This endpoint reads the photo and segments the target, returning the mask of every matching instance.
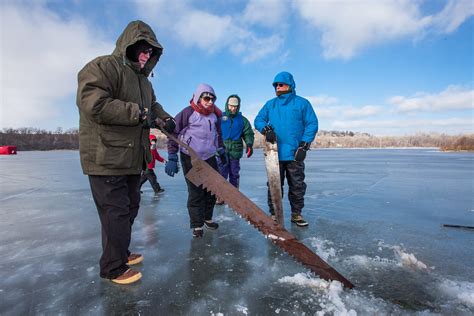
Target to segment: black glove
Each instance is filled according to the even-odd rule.
[[[253,146],[251,145],[247,145],[246,150],[247,158],[250,158],[252,156],[253,152]]]
[[[267,142],[274,143],[276,140],[276,134],[272,126],[270,125],[268,125],[264,127],[262,131],[262,134],[265,135],[265,138]]]
[[[148,113],[148,109],[146,108],[140,107],[139,110],[139,122],[141,123],[147,120]]]
[[[306,153],[310,148],[310,144],[306,142],[302,141],[303,142],[300,142],[299,146],[295,153],[294,160],[298,162],[303,162],[306,157]]]
[[[166,132],[170,134],[174,132],[176,125],[176,123],[174,119],[175,118],[169,117],[165,119],[164,120],[164,127],[163,127]]]
[[[224,168],[227,167],[228,163],[228,159],[227,154],[225,150],[225,148],[219,148],[217,152],[220,160],[221,164]]]

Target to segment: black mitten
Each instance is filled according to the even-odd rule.
[[[295,153],[294,160],[298,162],[303,162],[306,157],[306,153],[310,148],[310,144],[306,142],[300,142],[299,146]]]
[[[274,143],[276,140],[276,134],[272,126],[270,125],[268,125],[263,128],[262,133],[263,134],[265,135],[265,138],[267,142]]]

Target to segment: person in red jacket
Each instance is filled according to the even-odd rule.
[[[151,145],[150,149],[152,154],[152,161],[148,165],[147,170],[142,173],[141,177],[141,181],[140,188],[148,179],[156,195],[157,194],[165,191],[164,190],[157,181],[156,173],[154,172],[155,162],[157,160],[163,164],[166,160],[160,156],[156,148],[156,144],[157,140],[156,136],[150,133],[149,137]]]

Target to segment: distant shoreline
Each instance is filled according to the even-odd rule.
[[[310,149],[313,150],[317,150],[324,149],[322,150],[332,149],[343,150],[348,149],[353,150],[357,149],[358,150],[366,150],[364,149],[371,150],[387,150],[385,149],[394,150],[402,149],[404,150],[409,149],[417,150],[421,149],[438,150],[441,148],[439,147],[314,147]]]
[[[474,153],[474,150],[441,150],[440,147],[381,147],[383,148],[375,147],[355,147],[351,148],[345,147],[313,147],[310,151],[323,150],[433,150],[442,153],[457,152],[461,152]],[[33,152],[31,151],[39,152],[62,151],[60,152],[69,151],[74,152],[78,152],[78,149],[58,149],[44,150],[40,150],[34,149],[36,150],[20,150],[17,152]],[[162,151],[166,151],[166,147],[159,147],[158,150]],[[10,155],[0,155],[1,156],[12,156]],[[263,149],[258,147],[255,149]]]
[[[399,136],[375,136],[365,133],[356,133],[349,131],[319,131],[311,145],[312,148],[325,149],[369,149],[373,150],[380,149],[428,149],[437,150],[445,152],[458,151],[474,151],[474,134],[449,135],[436,133]],[[12,145],[17,147],[17,151],[28,151],[37,150],[41,151],[52,150],[77,150],[79,147],[79,135],[77,129],[64,131],[59,129],[55,132],[31,128],[21,128],[19,129],[3,129],[0,133],[0,146]],[[149,132],[156,135],[158,140],[157,145],[158,148],[166,148],[167,137],[157,129],[153,129]],[[264,138],[258,131],[254,130],[255,138],[253,144],[254,148],[262,148],[264,144]]]

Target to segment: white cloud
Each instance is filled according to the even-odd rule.
[[[140,11],[139,13],[156,26],[176,34],[178,40],[187,46],[196,47],[210,54],[220,50],[226,49],[236,56],[240,57],[244,63],[253,62],[280,50],[284,42],[284,38],[280,29],[275,33],[265,36],[260,36],[250,29],[251,24],[257,23],[267,26],[278,20],[282,13],[277,9],[271,11],[268,20],[264,20],[264,16],[260,16],[252,10],[270,7],[271,1],[267,3],[258,1],[250,2],[244,12],[226,15],[218,15],[193,7],[189,1],[177,0],[171,2],[162,0],[152,1],[135,0]],[[246,19],[253,23],[241,23]]]
[[[408,119],[404,118],[389,120],[338,120],[331,123],[329,129],[358,131],[371,133],[377,135],[406,135],[421,132],[435,132],[452,134],[463,133],[474,133],[474,122],[472,118],[450,117],[452,118],[440,119]]]
[[[319,107],[314,110],[319,117],[324,118],[331,118],[335,117],[344,118],[354,118],[371,117],[379,114],[383,112],[382,107],[370,105],[360,107],[346,106],[341,106]]]
[[[433,28],[443,32],[451,32],[455,29],[469,17],[474,14],[471,0],[465,0],[459,1],[451,0],[440,13],[434,16],[422,16],[419,9],[420,1],[402,0],[395,1],[391,0],[377,0],[355,1],[346,0],[338,1],[324,1],[298,0],[293,3],[295,8],[304,19],[321,32],[321,41],[323,49],[323,57],[330,59],[335,58],[350,59],[365,48],[379,43],[409,37],[418,38],[421,33],[428,32]]]
[[[343,111],[342,115],[345,117],[349,118],[360,117],[368,117],[376,115],[382,112],[383,111],[381,107],[377,106],[369,105],[367,105],[360,108],[350,107],[349,107]]]
[[[450,33],[457,29],[464,21],[474,14],[474,2],[471,0],[460,0],[456,1],[450,1],[440,13],[436,14],[433,18],[433,24],[440,32],[445,33]]]
[[[277,34],[264,38],[260,38],[252,34],[251,36],[241,42],[244,43],[245,41],[243,52],[243,62],[247,63],[256,61],[279,50],[283,46],[284,38]],[[285,58],[284,56],[280,56],[281,58]]]
[[[451,85],[439,93],[429,94],[420,92],[411,97],[396,96],[389,99],[389,103],[396,106],[396,110],[400,112],[430,111],[434,112],[456,110],[474,109],[474,90],[463,87]]]
[[[247,4],[245,9],[241,20],[243,23],[258,24],[269,27],[277,26],[282,28],[282,26],[288,6],[288,2],[284,0],[250,0]]]
[[[181,40],[187,45],[192,46],[194,45],[206,51],[212,52],[226,45],[228,41],[227,34],[231,29],[238,34],[235,36],[240,37],[244,36],[240,30],[232,27],[232,20],[230,16],[225,16],[221,17],[202,11],[196,10],[189,12],[173,26]]]
[[[334,97],[326,95],[318,95],[316,96],[308,96],[304,98],[306,98],[310,101],[313,106],[316,107],[327,106],[332,105],[338,102],[338,99]]]
[[[339,117],[346,118],[353,118],[368,117],[376,115],[382,112],[384,110],[379,106],[367,105],[360,107],[338,105],[339,101],[336,97],[325,95],[320,95],[316,96],[310,96],[304,97],[309,100],[313,106],[318,117],[325,118]]]
[[[316,114],[319,119],[326,118],[331,118],[338,117],[341,112],[341,107],[337,107],[339,106],[335,107],[319,107],[314,109]]]
[[[62,100],[73,95],[77,86],[77,73],[91,58],[113,52],[113,44],[99,40],[98,32],[89,28],[86,22],[76,18],[65,21],[49,11],[40,6],[26,7],[22,5],[2,5],[1,68],[1,127],[12,127],[38,126],[41,120],[58,118],[63,112],[71,112],[64,107],[75,108],[75,104],[61,104]]]
[[[316,96],[304,96],[312,105],[319,119],[320,118],[329,118],[336,117],[340,112],[340,106],[332,106],[338,103],[338,99],[334,97],[326,95],[318,95]]]

